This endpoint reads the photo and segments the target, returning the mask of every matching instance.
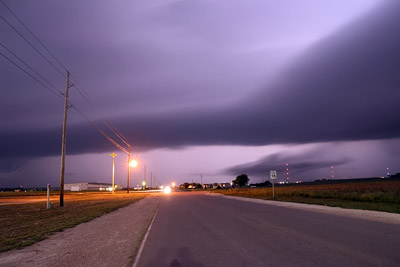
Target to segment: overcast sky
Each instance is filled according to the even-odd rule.
[[[336,179],[383,176],[399,172],[400,154],[400,75],[400,1],[367,0],[325,1],[312,0],[290,1],[161,0],[137,1],[19,1],[1,0],[0,5],[0,77],[1,81],[0,116],[0,187],[59,185],[63,100],[59,92],[54,94],[26,73],[21,68],[49,87],[63,93],[66,84],[64,66],[71,72],[74,86],[70,88],[70,100],[73,108],[68,109],[66,183],[88,181],[111,182],[112,161],[109,153],[116,152],[116,182],[126,185],[127,155],[109,142],[86,118],[95,123],[112,138],[125,146],[104,124],[109,120],[132,143],[133,157],[139,161],[139,166],[132,170],[134,186],[143,180],[144,163],[147,167],[147,177],[153,176],[159,185],[174,181],[178,183],[195,181],[212,182],[229,182],[242,172],[248,174],[252,183],[266,180],[270,170],[278,170],[278,180],[285,180],[284,167],[288,162],[290,181],[330,178],[332,165]],[[22,25],[10,10],[27,26],[63,65],[59,64]],[[41,52],[61,73],[55,70],[32,46]]]

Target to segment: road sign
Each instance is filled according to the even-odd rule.
[[[277,171],[270,171],[270,179],[272,180],[277,179]]]

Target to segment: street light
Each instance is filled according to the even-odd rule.
[[[128,157],[128,172],[127,187],[127,193],[129,194],[130,189],[129,187],[130,171],[130,167],[136,167],[138,164],[136,160],[129,161],[130,155]]]
[[[138,163],[136,160],[133,160],[129,163],[130,167],[137,167]]]
[[[145,189],[146,183],[146,181],[143,181],[142,184],[142,188]]]

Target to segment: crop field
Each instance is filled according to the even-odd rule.
[[[104,214],[125,206],[137,201],[146,195],[142,193],[133,193],[119,192],[115,194],[94,192],[66,192],[64,196],[64,207],[59,207],[59,197],[58,193],[53,192],[50,199],[53,204],[53,209],[46,209],[46,192],[0,192],[0,252],[16,248],[21,248],[32,244],[38,241],[45,239],[48,235],[93,219]]]
[[[400,213],[400,179],[382,179],[382,181],[341,183],[335,184],[303,185],[285,185],[275,186],[275,200],[332,206],[347,208],[383,211],[395,213]],[[272,200],[272,187],[265,188],[237,188],[217,190],[214,192],[235,196]]]

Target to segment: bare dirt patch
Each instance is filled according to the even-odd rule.
[[[55,234],[44,240],[26,248],[0,253],[0,266],[129,266],[147,227],[158,205],[160,196],[158,195],[151,195],[137,202],[109,213],[85,223],[76,226]]]
[[[131,194],[121,193],[115,194],[107,193],[86,192],[82,193],[69,193],[65,195],[64,207],[59,207],[59,195],[52,196],[55,204],[52,209],[46,209],[45,196],[25,194],[18,193],[14,195],[7,194],[6,201],[0,207],[0,252],[6,251],[12,249],[27,246],[44,239],[51,234],[91,220],[99,216],[130,204],[146,196],[140,193]],[[0,200],[4,201],[5,197],[1,197]]]

